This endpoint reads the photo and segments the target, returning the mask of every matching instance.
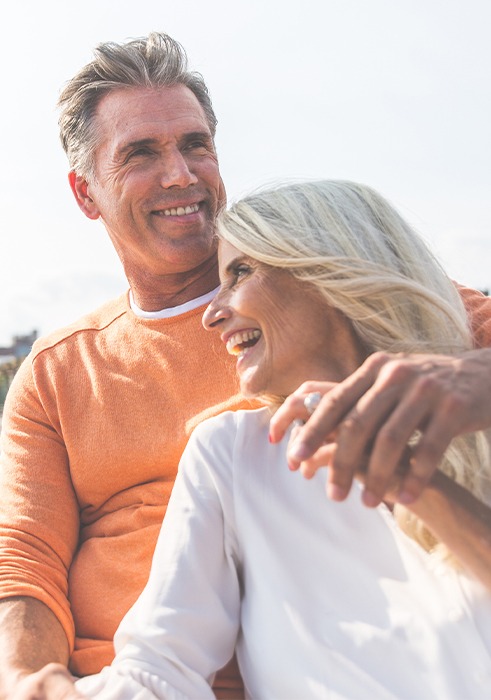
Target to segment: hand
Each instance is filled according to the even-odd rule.
[[[38,671],[23,677],[16,685],[14,691],[9,694],[9,700],[80,700],[86,697],[80,694],[76,689],[74,683],[75,679],[66,668],[61,664],[51,662]]]
[[[291,422],[298,418],[307,420],[305,426],[296,430],[288,448],[288,462],[291,469],[301,468],[307,476],[320,466],[329,464],[328,493],[335,500],[343,500],[348,494],[355,474],[360,467],[366,464],[364,501],[367,506],[376,506],[393,486],[394,478],[409,440],[416,430],[420,431],[420,438],[413,450],[404,475],[400,479],[396,501],[407,505],[415,501],[429,482],[451,440],[458,435],[491,426],[491,349],[468,351],[457,357],[438,355],[396,355],[376,353],[369,357],[358,370],[338,385],[327,382],[307,382],[289,397],[272,418],[270,433],[272,443],[281,440]],[[324,395],[314,414],[309,419],[303,403],[306,394],[318,390]]]

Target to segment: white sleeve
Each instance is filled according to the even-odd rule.
[[[124,618],[115,635],[116,657],[112,665],[100,674],[78,681],[77,688],[90,697],[124,700],[128,698],[163,698],[175,700],[215,698],[210,686],[217,670],[224,666],[233,654],[240,621],[240,596],[234,528],[229,526],[226,510],[233,509],[230,464],[220,466],[221,476],[217,476],[210,461],[231,459],[231,452],[220,435],[205,431],[204,445],[197,440],[198,427],[185,450],[155,551],[149,580],[140,597]]]

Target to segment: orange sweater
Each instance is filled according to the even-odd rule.
[[[146,583],[154,547],[184,445],[196,421],[227,409],[246,405],[237,394],[235,359],[228,356],[216,334],[206,333],[201,324],[202,308],[169,319],[155,320],[139,319],[131,312],[125,295],[75,324],[37,342],[15,378],[6,403],[3,424],[0,487],[0,596],[29,595],[42,601],[57,615],[65,630],[72,650],[71,669],[77,676],[97,672],[114,657],[112,639],[117,626]]]
[[[216,334],[205,333],[201,325],[202,308],[175,318],[159,320],[139,319],[131,312],[125,295],[71,326],[37,342],[15,378],[4,410],[0,480],[0,598],[16,595],[34,596],[50,607],[64,627],[72,650],[70,667],[77,676],[96,672],[113,659],[112,637],[122,617],[136,599],[146,582],[154,547],[185,441],[198,421],[220,411],[245,405],[236,392],[235,359],[228,356]],[[471,316],[477,346],[491,345],[491,299],[465,288],[461,291]]]

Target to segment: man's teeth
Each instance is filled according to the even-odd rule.
[[[231,336],[227,341],[226,348],[229,354],[238,355],[242,353],[245,349],[254,345],[261,335],[261,331],[257,329],[254,330],[240,331]]]
[[[184,207],[180,207],[168,209],[164,209],[164,216],[180,216],[194,213],[199,210],[199,204],[195,204]]]

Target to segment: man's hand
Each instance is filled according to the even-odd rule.
[[[406,505],[415,501],[429,482],[451,440],[458,435],[491,427],[491,349],[483,349],[464,353],[457,357],[438,355],[396,355],[376,353],[369,357],[360,368],[337,386],[328,382],[307,382],[289,397],[271,420],[270,436],[273,443],[281,440],[292,421],[299,418],[307,421],[304,427],[295,429],[288,450],[288,461],[291,469],[301,469],[306,476],[311,476],[317,468],[329,464],[328,493],[335,500],[343,500],[348,494],[354,477],[361,465],[365,465],[363,501],[369,506],[377,506],[390,488],[410,438],[418,430],[420,435],[400,483],[396,501]],[[325,395],[310,419],[303,404],[305,396],[315,390]]]
[[[74,685],[74,678],[70,673],[62,664],[54,663],[50,663],[38,671],[30,674],[21,679],[16,685],[14,691],[9,694],[9,700],[78,700],[86,698],[78,692]]]
[[[74,700],[84,697],[74,688],[74,680],[67,668],[69,656],[69,647],[66,635],[60,623],[52,611],[40,601],[29,597],[19,596],[0,600],[0,700]]]

